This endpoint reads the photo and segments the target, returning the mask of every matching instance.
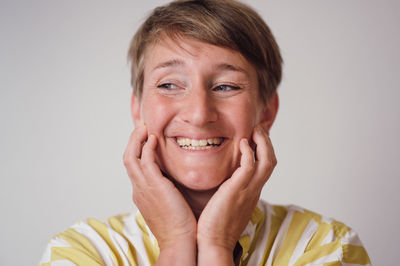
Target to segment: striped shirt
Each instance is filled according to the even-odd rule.
[[[355,231],[344,224],[294,205],[284,206],[272,205],[260,200],[239,240],[242,251],[239,265],[266,265],[270,266],[293,265],[324,265],[328,266],[345,265],[371,265],[370,260]],[[110,218],[104,223],[94,219],[88,219],[77,223],[67,230],[54,236],[49,242],[40,263],[41,266],[50,265],[155,265],[159,254],[157,242],[140,213],[115,216]]]

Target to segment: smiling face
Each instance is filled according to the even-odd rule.
[[[166,39],[159,41],[148,48],[145,57],[143,92],[140,101],[133,96],[132,111],[135,122],[141,120],[146,124],[149,134],[154,134],[158,140],[156,160],[162,170],[186,188],[203,191],[218,187],[225,179],[229,178],[239,165],[240,158],[239,141],[243,138],[250,139],[254,126],[261,122],[265,117],[265,105],[261,102],[258,91],[257,74],[253,67],[239,52],[205,43],[200,41],[183,37],[176,40]]]

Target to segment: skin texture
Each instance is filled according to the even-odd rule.
[[[141,100],[132,95],[132,115],[135,123],[135,127],[124,155],[124,163],[133,186],[133,199],[159,243],[160,249],[159,265],[168,264],[173,260],[175,265],[233,265],[233,249],[249,220],[260,195],[262,188],[272,173],[276,160],[268,134],[276,115],[278,107],[278,97],[275,93],[266,106],[260,101],[256,72],[252,65],[238,52],[184,37],[178,40],[164,39],[152,45],[147,51],[145,59],[143,94]],[[205,150],[185,150],[176,143],[176,137],[185,137],[193,139],[224,138],[220,146]],[[230,223],[233,219],[238,222]]]

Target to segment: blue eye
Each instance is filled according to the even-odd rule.
[[[172,89],[176,89],[177,87],[177,86],[171,83],[164,83],[159,85],[156,87],[163,89],[171,90]]]
[[[228,85],[220,85],[216,87],[212,90],[217,91],[228,91],[239,90],[240,88],[240,87]]]

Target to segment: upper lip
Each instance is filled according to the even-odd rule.
[[[175,138],[185,138],[198,140],[207,139],[220,138],[224,139],[226,138],[221,136],[215,135],[208,135],[203,134],[199,135],[198,134],[194,135],[190,134],[183,134],[181,135],[177,135],[172,137]]]
[[[200,140],[202,139],[221,138],[225,139],[228,138],[221,135],[222,134],[214,133],[193,133],[187,132],[177,133],[177,132],[175,133],[166,135],[166,137],[175,138],[184,138]]]
[[[189,136],[185,135],[180,135],[178,136],[173,137],[176,138],[180,138],[195,139],[199,140],[203,139],[207,139],[220,138],[225,139],[224,137],[213,135],[204,135],[198,136],[200,135],[192,136],[194,135]]]

